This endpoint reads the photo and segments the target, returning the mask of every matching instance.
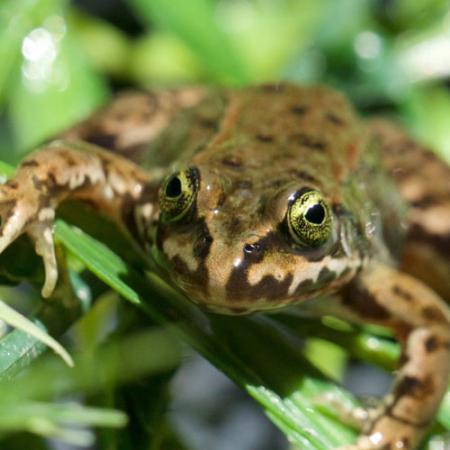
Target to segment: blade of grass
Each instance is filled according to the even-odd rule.
[[[65,262],[59,245],[56,250],[60,268],[60,274],[58,284],[50,299],[41,302],[33,315],[32,322],[48,335],[59,336],[81,315],[81,298],[90,288],[77,277],[68,273],[65,266]],[[0,380],[12,378],[21,370],[46,350],[46,346],[37,338],[20,329],[15,329],[0,339],[0,351],[2,355],[0,359]],[[14,280],[21,274],[25,280],[35,283],[42,283],[42,270],[39,270],[41,263],[33,257],[34,251],[30,244],[22,240],[15,243],[1,255],[2,265],[8,264],[8,258],[4,259],[3,257],[12,257],[15,264],[9,264],[13,266],[19,266],[19,274],[10,273]],[[30,270],[31,264],[38,264],[37,268]],[[35,300],[40,301],[37,294]],[[25,256],[30,252],[30,257]]]
[[[106,386],[125,384],[144,376],[159,374],[174,370],[180,362],[181,356],[181,348],[178,340],[166,330],[161,328],[153,328],[112,339],[88,352],[84,349],[82,354],[74,354],[75,365],[74,369],[69,369],[53,356],[49,356],[36,362],[19,378],[12,380],[0,381],[0,395],[2,399],[2,404],[20,399],[33,400],[49,400],[55,397],[62,397],[82,392],[87,395],[104,391]],[[55,382],[49,383],[49,378]]]
[[[54,350],[55,353],[58,354],[69,367],[73,367],[74,363],[71,357],[61,344],[60,344],[44,330],[36,325],[24,316],[0,300],[0,319],[9,325],[26,333]]]
[[[82,446],[92,445],[94,440],[93,433],[87,430],[67,428],[69,424],[80,426],[119,427],[126,425],[127,419],[124,413],[115,410],[86,407],[71,403],[62,404],[31,402],[14,404],[8,403],[5,408],[0,408],[0,432],[5,433],[24,430],[47,437],[53,437],[71,444]]]
[[[352,326],[347,323],[339,324],[336,319],[326,318],[321,320],[309,319],[293,314],[280,313],[274,318],[287,327],[298,335],[307,338],[312,336],[323,339],[338,345],[352,356],[356,358],[381,367],[387,370],[394,370],[400,356],[400,347],[397,343],[376,335]]]

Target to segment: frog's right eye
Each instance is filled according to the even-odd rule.
[[[164,222],[174,222],[183,218],[193,205],[195,200],[199,185],[199,174],[197,168],[188,168],[188,169],[177,172],[168,177],[162,185],[160,190],[159,199],[161,214],[161,220]]]

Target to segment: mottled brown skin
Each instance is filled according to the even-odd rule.
[[[43,256],[47,275],[42,294],[49,296],[57,277],[51,229],[56,206],[68,197],[88,201],[118,222],[153,256],[163,276],[193,301],[215,312],[237,314],[274,309],[306,301],[309,309],[358,322],[369,322],[391,327],[402,345],[403,355],[393,390],[365,423],[354,449],[415,449],[435,413],[448,384],[450,368],[450,310],[437,293],[449,300],[450,201],[449,168],[408,138],[398,127],[382,121],[362,122],[343,96],[327,88],[280,85],[221,92],[200,89],[124,94],[89,119],[62,134],[62,141],[56,141],[26,157],[14,178],[0,188],[0,212],[4,221],[0,233],[0,251],[25,231],[35,240],[37,252]],[[310,189],[320,192],[331,210],[332,231],[325,243],[315,247],[300,245],[288,230],[287,211],[294,197]],[[199,177],[193,205],[179,221],[163,221],[157,196],[164,175],[190,166]]]
[[[450,301],[450,167],[442,162],[438,157],[413,140],[404,130],[389,121],[381,119],[377,119],[369,122],[376,143],[382,151],[383,162],[386,170],[392,178],[403,200],[408,206],[406,216],[404,245],[397,249],[401,269],[420,279],[430,286],[445,300]]]

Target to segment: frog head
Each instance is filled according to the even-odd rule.
[[[275,89],[269,86],[231,93],[219,128],[213,138],[186,157],[162,183],[159,192],[160,217],[157,227],[156,245],[158,258],[171,281],[192,299],[215,311],[235,313],[275,308],[337,290],[346,283],[359,269],[366,251],[364,208],[368,197],[358,185],[357,172],[362,154],[367,154],[364,128],[346,99],[332,90],[319,87],[302,88],[278,84]]]
[[[170,280],[192,300],[214,311],[234,314],[280,307],[336,290],[353,276],[361,264],[360,241],[352,215],[344,208],[307,179],[294,178],[287,171],[278,173],[276,180],[261,175],[261,167],[246,171],[246,178],[233,168],[223,168],[209,160],[208,164],[193,165],[176,171],[164,180],[159,192],[160,216],[157,233],[157,243],[160,260]]]

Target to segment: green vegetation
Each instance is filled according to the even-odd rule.
[[[235,318],[211,316],[188,303],[155,277],[144,275],[152,265],[103,219],[80,211],[79,206],[68,205],[55,227],[62,278],[52,299],[44,301],[38,296],[44,268],[25,238],[20,240],[0,256],[0,306],[7,305],[26,314],[35,325],[59,339],[70,328],[63,341],[76,363],[72,370],[47,350],[25,322],[12,331],[4,327],[0,341],[0,448],[49,448],[43,437],[52,437],[88,448],[96,438],[101,449],[184,449],[162,413],[168,404],[167,386],[181,361],[181,341],[187,342],[251,395],[295,446],[308,450],[325,450],[352,440],[356,432],[338,421],[334,410],[318,400],[330,395],[347,405],[357,405],[357,400],[338,386],[347,360],[354,357],[391,371],[400,351],[383,330],[357,328],[335,320],[300,320],[288,314]],[[376,0],[170,0],[128,0],[127,5],[144,30],[136,36],[63,0],[2,0],[0,7],[0,151],[0,172],[5,178],[23,155],[51,135],[83,118],[111,95],[112,86],[153,86],[204,83],[236,86],[283,79],[306,83],[326,82],[346,91],[363,113],[383,113],[398,117],[445,159],[450,160],[450,92],[446,86],[449,76],[450,13],[447,0],[397,0],[384,7]],[[436,435],[450,428],[450,397],[448,393],[432,432]],[[304,348],[298,348],[297,341],[313,336]],[[140,417],[136,424],[127,427],[127,417]],[[12,316],[0,309],[3,318],[12,325]],[[20,287],[7,286],[24,280]],[[77,404],[66,400],[77,396]]]

